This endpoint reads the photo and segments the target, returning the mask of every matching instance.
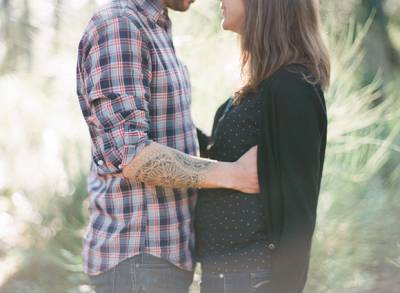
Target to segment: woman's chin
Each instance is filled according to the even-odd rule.
[[[227,31],[231,30],[230,25],[229,27],[229,23],[227,23],[224,19],[221,24],[222,29],[225,30],[229,30]]]
[[[223,30],[230,31],[234,33],[241,34],[240,30],[235,26],[228,22],[224,19],[221,23],[221,26]]]

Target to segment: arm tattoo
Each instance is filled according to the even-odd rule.
[[[148,152],[140,161],[142,162],[138,167],[136,174],[136,179],[147,184],[159,186],[181,188],[199,188],[203,179],[203,173],[212,167],[213,161],[198,158],[167,148],[157,148]]]

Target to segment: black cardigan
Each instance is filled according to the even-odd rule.
[[[272,258],[272,270],[271,293],[298,293],[303,291],[307,276],[311,245],[316,219],[316,212],[325,155],[327,128],[327,118],[326,107],[323,93],[319,87],[312,85],[304,80],[305,68],[295,65],[290,65],[279,70],[270,77],[262,82],[257,92],[263,99],[264,105],[258,149],[258,173],[263,203],[266,213],[266,218]],[[202,156],[207,156],[206,146],[208,138],[198,130],[199,139],[202,152]]]
[[[288,66],[279,70],[261,84],[259,93],[264,97],[265,105],[257,159],[260,186],[267,215],[270,240],[274,247],[273,254],[271,292],[278,293],[295,293],[303,291],[307,276],[312,238],[316,220],[316,213],[325,155],[327,128],[327,112],[323,93],[319,87],[309,84],[304,78],[305,70],[299,66]]]

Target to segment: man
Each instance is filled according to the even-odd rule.
[[[198,143],[190,112],[191,89],[187,70],[176,57],[172,41],[170,21],[167,14],[167,8],[184,11],[189,8],[192,0],[116,0],[100,10],[92,17],[80,42],[77,71],[77,88],[80,105],[92,139],[92,161],[88,184],[90,200],[90,222],[84,241],[84,269],[98,292],[187,292],[192,280],[193,264],[191,250],[193,244],[192,215],[196,196],[194,188],[230,188],[252,193],[259,192],[256,168],[256,149],[252,149],[238,161],[233,163],[218,162],[198,158]]]

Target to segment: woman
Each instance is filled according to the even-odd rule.
[[[196,253],[202,268],[201,289],[203,293],[222,292],[262,292],[285,293],[302,292],[306,281],[311,243],[316,219],[316,211],[325,153],[327,126],[326,110],[323,92],[329,81],[330,67],[328,53],[321,38],[318,1],[313,0],[222,0],[223,28],[238,33],[241,41],[243,87],[217,110],[211,139],[199,134],[203,155],[221,161],[234,161],[252,147],[258,145],[258,166],[261,194],[253,195],[225,189],[201,190],[196,211]]]

